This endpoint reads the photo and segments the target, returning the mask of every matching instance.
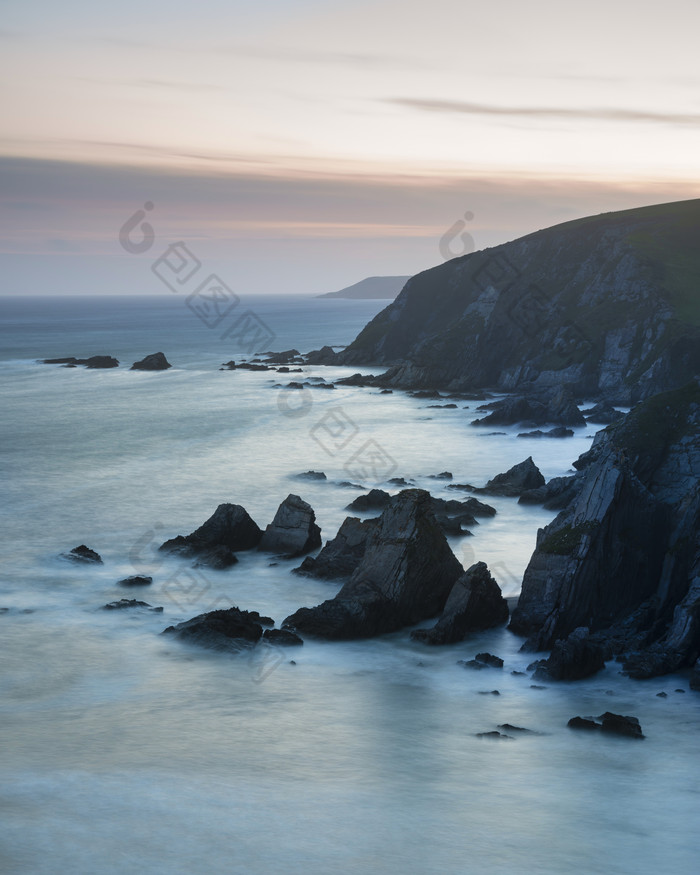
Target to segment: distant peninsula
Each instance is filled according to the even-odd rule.
[[[335,298],[365,300],[395,299],[410,277],[406,276],[376,276],[366,278],[350,286],[337,291],[318,295],[317,298]]]

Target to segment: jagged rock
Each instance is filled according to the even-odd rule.
[[[185,557],[196,557],[200,565],[218,569],[229,567],[237,561],[233,551],[253,549],[261,540],[262,532],[242,506],[226,503],[218,506],[215,512],[203,525],[187,536],[178,536],[163,543],[159,549],[165,552],[172,553]]]
[[[266,527],[259,544],[260,550],[282,554],[290,558],[300,556],[321,546],[321,531],[315,521],[315,514],[311,506],[297,495],[290,494],[280,505],[271,524]]]
[[[583,411],[582,412],[587,422],[593,424],[598,424],[607,425],[620,420],[624,418],[625,414],[615,409],[613,405],[605,401],[597,404],[593,407]]]
[[[246,611],[242,611],[235,607],[228,609],[211,611],[197,616],[186,621],[166,628],[162,634],[171,634],[181,640],[211,649],[233,652],[238,652],[252,646],[259,641],[263,633],[261,625]]]
[[[303,480],[322,481],[326,481],[327,477],[325,473],[311,470],[295,475],[297,479]]]
[[[380,489],[371,489],[367,495],[358,496],[345,508],[348,510],[366,511],[386,508],[391,502],[391,495],[385,491]]]
[[[148,355],[143,359],[133,364],[130,369],[135,370],[158,371],[168,369],[172,366],[167,360],[165,356],[162,352],[156,352],[158,353]]]
[[[580,477],[574,476],[552,478],[543,486],[523,492],[518,499],[518,503],[527,504],[542,504],[545,509],[554,510],[560,510],[567,506],[574,498],[582,482]]]
[[[116,584],[127,587],[138,586],[143,586],[150,585],[154,579],[150,576],[139,575],[135,575],[119,580]]]
[[[103,561],[99,554],[85,545],[80,545],[67,553],[61,554],[61,557],[77,563],[98,564],[102,564]]]
[[[537,546],[524,575],[521,597],[511,619],[511,630],[529,637],[526,647],[536,650],[548,649],[579,626],[589,626],[592,636],[607,649],[609,657],[621,656],[626,672],[635,677],[651,677],[691,665],[700,650],[700,387],[695,381],[684,388],[653,397],[634,408],[626,417],[597,434],[591,448],[578,462],[580,485],[571,503],[537,536]]]
[[[266,616],[262,616],[256,611],[249,611],[248,614],[251,620],[253,620],[258,623],[262,626],[274,627],[275,623],[274,619]]]
[[[487,482],[486,487],[474,489],[479,493],[504,496],[520,496],[522,493],[545,485],[545,480],[531,456],[524,461],[513,466],[506,472],[497,475]]]
[[[118,367],[119,362],[115,357],[99,355],[101,356],[93,356],[85,359],[81,359],[73,357],[50,359],[43,360],[42,363],[49,364],[62,364],[68,366],[84,366],[90,369],[102,369]]]
[[[588,628],[582,627],[575,630],[564,640],[556,641],[548,659],[540,663],[535,672],[534,676],[535,680],[579,680],[590,676],[605,668],[605,648],[600,644],[592,640]]]
[[[573,437],[574,433],[572,429],[569,429],[562,426],[557,426],[545,432],[538,430],[529,432],[519,433],[516,437],[523,438],[540,438],[544,437],[553,438],[560,438]]]
[[[383,512],[369,536],[364,556],[360,564],[336,597],[313,608],[301,608],[282,623],[304,633],[330,639],[346,639],[370,637],[411,625],[434,616],[440,612],[455,581],[463,572],[432,514],[429,494],[423,490],[411,489],[400,492]]]
[[[376,519],[371,519],[363,521],[357,518],[347,517],[341,526],[335,538],[327,542],[316,558],[306,557],[299,568],[293,570],[297,573],[323,579],[335,579],[351,575],[362,561],[370,534],[376,526]]]
[[[141,607],[153,612],[163,612],[163,607],[154,607],[145,602],[133,599],[122,599],[103,605],[103,610],[117,610]]]
[[[433,628],[413,630],[410,636],[416,640],[435,645],[451,643],[464,640],[468,635],[506,622],[508,618],[508,607],[499,587],[491,575],[485,563],[479,562],[470,567],[456,582],[450,592],[437,624]]]
[[[302,639],[289,629],[266,629],[263,634],[263,639],[273,644],[283,646],[300,646],[304,643]]]

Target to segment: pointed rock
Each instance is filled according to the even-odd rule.
[[[279,507],[271,524],[267,527],[260,540],[259,549],[285,555],[290,558],[302,555],[321,546],[321,531],[315,521],[315,514],[311,506],[297,495],[290,494]]]

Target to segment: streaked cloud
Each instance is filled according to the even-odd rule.
[[[608,108],[604,107],[592,108],[508,106],[436,99],[404,98],[386,98],[383,102],[411,109],[437,113],[447,113],[477,116],[488,116],[543,120],[574,120],[647,123],[669,125],[700,125],[700,113],[665,112],[620,108]]]

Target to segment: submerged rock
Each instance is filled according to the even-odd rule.
[[[233,551],[254,549],[261,540],[262,532],[242,506],[228,503],[219,505],[214,513],[204,524],[187,536],[178,536],[163,543],[159,549],[165,552],[172,553],[185,557],[196,557],[200,565],[219,569],[228,567],[237,561]]]
[[[452,643],[463,640],[470,634],[505,623],[508,619],[508,607],[499,587],[491,575],[485,563],[479,562],[470,567],[455,583],[450,592],[440,617],[436,625],[429,629],[418,629],[411,632],[411,638],[427,644],[437,645]]]
[[[239,610],[236,606],[229,609],[217,610],[202,614],[184,622],[166,628],[162,634],[170,634],[181,640],[210,649],[233,652],[239,652],[254,645],[261,639],[263,632],[261,625],[249,612]]]
[[[451,550],[431,511],[429,494],[423,490],[409,489],[399,493],[381,515],[370,533],[362,561],[337,596],[313,608],[302,608],[284,620],[284,625],[310,635],[331,639],[365,638],[393,631],[436,615],[440,612],[455,581],[464,572]]]
[[[559,438],[574,437],[574,430],[561,426],[557,426],[545,432],[538,430],[529,432],[519,433],[516,437],[523,438],[540,438],[544,437],[553,438]]]
[[[324,472],[320,471],[309,470],[305,472],[295,475],[296,479],[304,480],[317,481],[326,481],[327,477]]]
[[[83,544],[76,547],[67,553],[62,553],[60,557],[76,563],[97,564],[103,564],[103,560],[97,552]]]
[[[107,604],[103,606],[103,610],[117,610],[133,608],[145,608],[150,611],[155,612],[163,612],[163,607],[154,607],[145,602],[133,599],[121,599]]]
[[[134,370],[157,371],[169,369],[171,365],[167,360],[165,356],[161,351],[153,354],[148,355],[143,359],[133,364],[129,370]]]
[[[280,505],[271,524],[266,527],[259,544],[260,550],[283,554],[290,558],[302,555],[321,546],[321,531],[315,521],[315,514],[311,506],[297,495],[290,494]]]
[[[87,367],[89,369],[105,369],[118,367],[119,362],[116,358],[109,356],[99,355],[84,359],[80,359],[75,357],[70,357],[42,360],[42,363],[49,364],[61,364],[67,366],[73,367],[78,365]]]

